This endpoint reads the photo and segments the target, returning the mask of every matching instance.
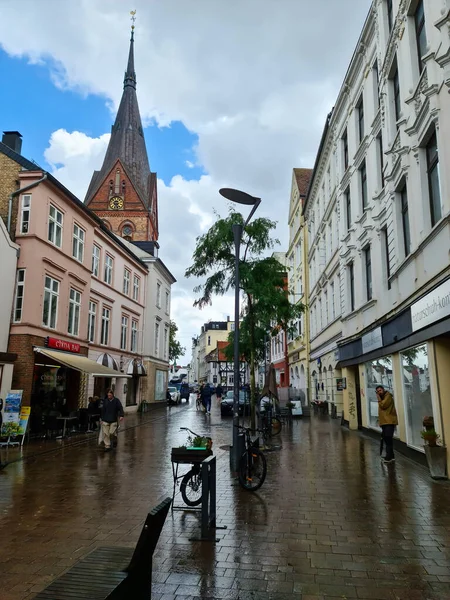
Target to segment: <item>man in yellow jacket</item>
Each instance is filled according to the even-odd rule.
[[[398,424],[398,420],[393,397],[391,393],[385,390],[384,386],[377,386],[376,393],[378,402],[379,424],[382,429],[382,434],[386,447],[386,455],[384,459],[384,463],[390,463],[395,461],[393,447],[393,437],[395,430],[395,428]]]

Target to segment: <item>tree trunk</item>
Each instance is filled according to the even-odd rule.
[[[253,314],[253,307],[251,295],[247,293],[248,303],[248,310],[250,325],[250,382],[251,398],[250,402],[251,418],[251,426],[252,430],[256,430],[256,393],[255,370],[255,352],[256,354],[255,343],[254,323]]]

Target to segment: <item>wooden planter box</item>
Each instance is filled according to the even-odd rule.
[[[198,448],[194,449],[190,448],[172,448],[171,454],[171,458],[172,462],[183,463],[189,463],[202,462],[206,458],[212,455],[212,451],[205,448]]]

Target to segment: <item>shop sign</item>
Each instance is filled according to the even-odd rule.
[[[367,353],[375,350],[383,346],[382,333],[381,327],[377,327],[368,333],[362,336],[362,347],[363,353]]]
[[[411,308],[412,330],[417,331],[437,321],[450,315],[450,279],[412,305]]]
[[[345,377],[343,378],[337,378],[336,381],[336,389],[338,392],[342,391],[347,388],[346,383],[346,379]]]
[[[80,353],[81,348],[80,344],[66,341],[51,337],[47,337],[45,341],[45,346],[49,348],[53,348],[58,350],[62,350],[75,353]]]

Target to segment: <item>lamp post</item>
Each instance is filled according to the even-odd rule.
[[[243,226],[239,224],[233,224],[233,230],[235,249],[235,314],[234,321],[235,325],[234,338],[233,403],[233,428],[232,439],[233,443],[230,455],[230,463],[232,471],[236,472],[238,468],[239,456],[238,438],[239,432],[238,428],[239,422],[239,386],[240,374],[239,363],[240,359],[239,344],[240,289],[240,276],[239,272],[240,250],[240,246],[243,232],[261,202],[260,198],[254,197],[244,192],[230,188],[223,188],[218,191],[223,197],[235,203],[251,206],[253,206]]]

